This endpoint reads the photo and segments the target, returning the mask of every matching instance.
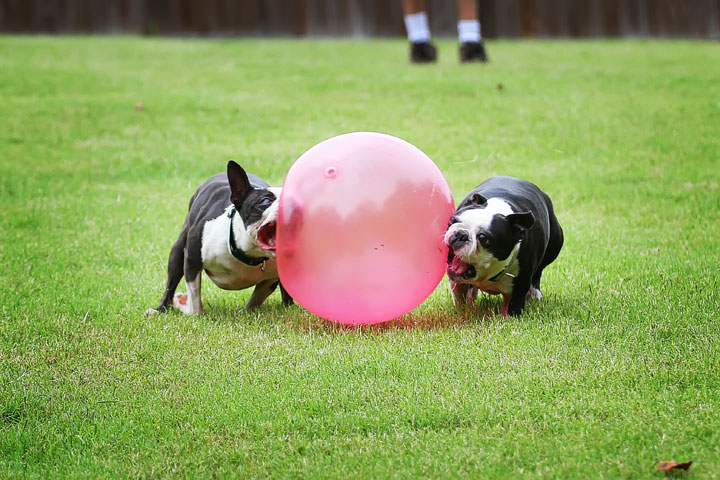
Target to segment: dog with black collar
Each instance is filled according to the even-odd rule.
[[[451,218],[444,240],[449,249],[447,271],[454,303],[458,306],[469,304],[473,305],[479,289],[490,294],[501,294],[504,298],[502,314],[515,316],[521,313],[528,299],[542,299],[540,284],[543,269],[557,258],[564,241],[563,231],[555,215],[552,200],[532,182],[505,176],[499,176],[488,179],[467,195]]]
[[[239,290],[255,286],[254,290],[246,305],[248,309],[260,306],[278,286],[279,282],[275,260],[275,238],[280,188],[271,187],[261,178],[247,173],[234,160],[227,164],[227,172],[214,175],[199,187],[190,200],[189,210],[178,239],[171,250],[168,263],[168,277],[164,294],[157,309],[150,309],[145,313],[152,314],[166,311],[170,305],[187,314],[202,314],[201,286],[202,270],[220,288],[228,290]],[[187,294],[175,292],[178,284],[184,275],[188,290]],[[292,305],[293,300],[280,285],[283,305]]]

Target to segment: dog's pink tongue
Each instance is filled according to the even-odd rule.
[[[451,270],[457,274],[461,275],[467,271],[469,267],[469,265],[458,257],[454,257],[451,263]]]

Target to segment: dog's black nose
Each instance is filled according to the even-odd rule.
[[[453,234],[450,238],[449,242],[449,246],[454,250],[460,249],[463,245],[469,241],[469,236],[467,232],[462,230],[459,230]]]

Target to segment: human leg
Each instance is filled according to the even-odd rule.
[[[481,31],[477,8],[477,0],[457,0],[458,20],[458,37],[460,45],[460,58],[461,62],[471,62],[476,61],[483,62],[487,62],[487,57],[482,40]]]
[[[410,46],[410,61],[414,63],[423,63],[434,62],[437,57],[437,51],[431,41],[431,37],[427,12],[427,0],[402,0],[404,15],[404,21]]]

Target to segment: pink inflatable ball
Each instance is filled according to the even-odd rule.
[[[428,156],[411,144],[393,136],[368,132],[343,134],[321,142],[303,154],[293,165],[287,175],[280,198],[277,237],[277,264],[281,283],[298,303],[316,315],[339,323],[361,325],[387,321],[407,313],[425,300],[434,290],[442,278],[446,268],[447,250],[442,238],[454,210],[452,194],[441,172]]]

